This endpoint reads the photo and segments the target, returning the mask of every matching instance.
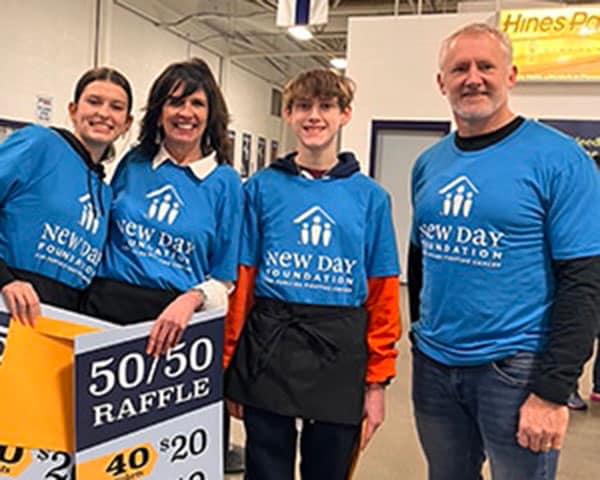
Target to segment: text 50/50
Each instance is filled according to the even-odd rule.
[[[193,341],[188,350],[186,342],[180,343],[168,351],[164,357],[150,357],[140,352],[130,352],[119,358],[111,357],[92,362],[90,369],[90,377],[93,382],[88,386],[89,393],[97,398],[108,394],[114,389],[116,385],[125,390],[135,389],[143,384],[151,385],[155,378],[157,370],[161,369],[163,375],[169,379],[176,379],[183,375],[185,371],[189,369],[196,373],[205,371],[212,365],[214,358],[214,348],[211,339],[202,337]]]

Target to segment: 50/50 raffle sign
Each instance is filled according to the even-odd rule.
[[[56,375],[70,375],[72,379],[72,430],[72,449],[56,450],[40,443],[48,440],[48,433],[36,443],[36,433],[24,433],[23,441],[0,445],[0,476],[22,480],[127,480],[139,479],[222,480],[222,372],[221,363],[223,310],[217,310],[194,315],[179,344],[163,356],[150,357],[145,352],[150,323],[121,328],[49,307],[43,307],[44,316],[90,326],[100,330],[75,336],[72,345],[72,368]],[[11,325],[7,337],[2,335],[2,323],[6,324],[9,316],[0,314],[0,343],[4,343],[6,357],[12,354],[11,348],[21,346],[17,338],[25,327]],[[26,382],[31,379],[23,370],[11,372],[1,371],[7,367],[14,369],[15,362],[7,358],[0,367],[0,381],[8,373],[24,376]],[[59,431],[50,436],[53,447],[56,438],[62,446]],[[39,392],[39,406],[44,407],[44,392]],[[0,443],[6,443],[0,430]],[[12,412],[16,422],[19,412]],[[49,416],[58,412],[48,411]]]

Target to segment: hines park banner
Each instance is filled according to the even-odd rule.
[[[502,10],[499,16],[498,28],[509,36],[513,47],[513,60],[519,70],[519,78],[528,80],[595,81],[600,80],[600,7],[591,5],[583,5],[563,8]]]
[[[163,356],[155,357],[147,356],[145,349],[151,322],[121,327],[45,305],[33,329],[11,319],[4,305],[0,303],[0,471],[0,477],[23,480],[114,480],[150,479],[195,480],[222,480],[222,372],[221,359],[224,310],[220,309],[196,314],[186,329],[180,343]]]

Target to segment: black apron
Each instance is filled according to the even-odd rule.
[[[37,294],[41,302],[71,311],[78,311],[81,300],[83,294],[83,290],[72,287],[54,279],[38,273],[14,268],[9,269],[17,280],[25,281],[31,283]]]
[[[259,297],[247,318],[234,355],[225,377],[225,393],[227,397],[239,403],[267,410],[282,415],[335,423],[358,425],[363,417],[364,385],[367,358],[366,335],[366,311],[361,307],[319,306],[285,302]]]
[[[85,292],[81,304],[82,313],[112,322],[119,325],[130,325],[154,319],[182,292],[144,287],[105,278],[96,277]]]

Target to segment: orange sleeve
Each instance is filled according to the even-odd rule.
[[[254,283],[257,270],[255,266],[238,265],[238,276],[235,288],[229,297],[227,314],[225,318],[224,327],[223,354],[223,366],[226,369],[230,362],[235,350],[239,336],[243,327],[246,318],[254,302]]]
[[[373,277],[368,279],[368,294],[365,306],[367,313],[367,340],[368,356],[365,383],[371,383],[383,382],[395,376],[395,360],[397,356],[396,341],[400,338],[401,330],[399,299],[399,280],[397,276],[390,276],[386,277]]]

